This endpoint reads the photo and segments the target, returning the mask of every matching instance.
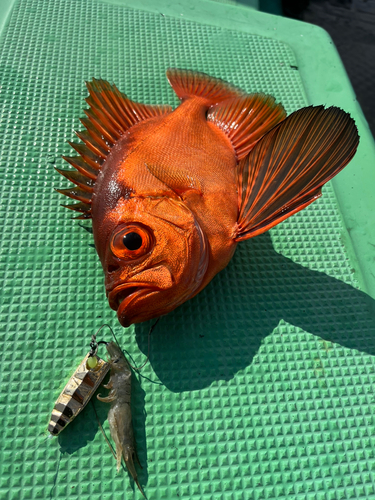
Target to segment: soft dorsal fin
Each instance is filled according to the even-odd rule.
[[[244,92],[238,88],[218,78],[212,77],[204,73],[173,68],[169,68],[166,73],[169,82],[179,99],[184,100],[193,97],[199,97],[205,99],[208,106],[215,105],[225,100],[243,96]]]
[[[238,160],[244,158],[254,146],[257,141],[277,124],[286,117],[286,112],[281,104],[277,104],[272,96],[259,93],[260,94],[253,94],[245,95],[225,101],[213,107],[208,111],[207,120],[213,123],[225,133],[229,137],[236,152]]]
[[[238,171],[239,213],[235,241],[248,239],[266,231],[316,200],[321,194],[321,187],[345,167],[355,154],[359,141],[358,133],[354,121],[349,114],[336,107],[326,109],[322,106],[299,109],[277,125],[258,142],[248,156],[239,162]]]
[[[86,84],[90,95],[86,100],[91,109],[85,110],[87,118],[81,120],[87,131],[76,133],[84,144],[70,143],[80,156],[76,157],[62,157],[73,166],[76,170],[57,170],[63,175],[79,187],[56,191],[81,202],[76,205],[66,205],[67,208],[83,213],[77,219],[90,218],[91,206],[91,197],[95,181],[103,163],[117,140],[131,127],[137,123],[150,118],[167,114],[173,110],[170,106],[158,106],[141,104],[128,99],[126,95],[120,92],[115,85],[111,85],[107,81],[94,79]]]
[[[281,104],[276,104],[275,99],[271,96],[263,94],[247,94],[240,89],[218,78],[212,77],[204,73],[178,69],[167,69],[167,78],[178,97],[183,101],[189,98],[198,97],[204,99],[209,110],[207,114],[207,120],[217,126],[229,137],[236,152],[238,160],[242,159],[252,148],[259,139],[274,126],[286,117],[286,112]]]

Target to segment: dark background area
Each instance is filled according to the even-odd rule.
[[[328,32],[335,44],[348,74],[357,97],[368,123],[373,136],[375,139],[375,0],[259,0],[259,10],[268,13],[296,19],[319,26]],[[236,0],[239,5],[253,6],[252,0]]]
[[[335,44],[348,74],[361,107],[369,124],[372,133],[375,138],[375,0],[283,0],[281,4],[274,1],[260,1],[260,9],[268,12],[298,19],[322,27],[329,33]]]

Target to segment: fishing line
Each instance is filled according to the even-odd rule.
[[[113,331],[110,325],[108,324],[103,324],[92,337],[94,338],[92,339],[96,338],[96,337],[101,330],[105,327],[108,327],[113,335],[117,343],[118,343]]]
[[[93,407],[98,424],[101,431],[107,443],[114,458],[117,460],[117,456],[116,455],[113,447],[109,440],[99,419],[94,402],[91,400],[92,407]],[[127,470],[122,462],[121,463],[122,468],[126,473],[127,471]]]
[[[143,369],[149,361],[151,342],[151,335],[159,321],[160,316],[151,327],[148,334],[148,346],[147,357],[144,363],[139,367],[135,366],[135,362],[133,357],[126,349],[122,349],[119,343],[113,330],[109,324],[103,324],[98,330],[95,335],[92,336],[92,341],[90,345],[91,347],[91,352],[96,354],[97,346],[103,343],[105,344],[105,341],[101,341],[97,342],[96,337],[99,333],[104,327],[108,327],[112,334],[117,344],[121,350],[127,354],[127,356],[133,361],[134,365],[129,363],[132,369],[138,372],[140,376],[150,381],[150,382],[157,383],[139,373],[141,369]]]
[[[57,465],[57,469],[54,478],[53,485],[50,491],[50,499],[52,499],[52,496],[54,491],[56,487],[58,476],[59,471],[62,457],[62,453],[60,453],[59,459]]]
[[[130,364],[131,368],[136,371],[139,372],[147,363],[149,361],[150,351],[151,334],[155,328],[160,319],[160,316],[151,327],[148,334],[148,348],[147,357],[145,361],[140,367],[136,367],[135,364],[134,358],[132,356],[126,349],[122,349],[112,329],[109,325],[102,325],[104,326],[108,326],[111,331],[114,338],[117,344],[121,350],[125,352],[135,365]],[[101,330],[99,329],[97,333]]]
[[[150,351],[151,334],[156,326],[159,320],[160,320],[160,316],[151,327],[148,334],[148,351],[147,358],[143,365],[141,367],[137,368],[136,368],[131,365],[133,369],[137,370],[140,377],[156,385],[165,385],[161,382],[158,382],[149,378],[141,373],[139,370],[140,370],[145,366],[149,359]],[[124,349],[124,350],[133,361],[134,363],[134,361],[130,353]]]
[[[100,421],[94,404],[92,400],[91,401],[92,407],[93,407],[98,424],[101,431],[111,451],[111,452],[115,459],[116,460],[117,458],[115,453],[113,447],[108,439]]]
[[[133,358],[129,352],[125,349],[122,349],[122,348],[119,343],[113,330],[108,324],[104,324],[98,331],[97,333],[105,326],[107,326],[110,330],[114,338],[116,343],[120,349],[121,351],[125,351],[129,358],[135,363]],[[132,368],[136,370],[136,367],[132,365],[129,363]],[[101,341],[97,343],[100,344],[105,343],[107,342]]]
[[[147,363],[149,359],[150,352],[150,348],[151,334],[155,328],[160,319],[160,316],[156,321],[151,327],[148,334],[148,351],[147,358],[143,365],[140,366],[142,367],[136,368],[134,368],[138,371],[140,371]]]

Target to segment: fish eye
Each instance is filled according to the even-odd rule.
[[[110,244],[112,252],[116,257],[127,260],[137,259],[148,253],[151,249],[154,240],[153,235],[150,229],[140,224],[123,224],[116,229],[111,239],[111,243]]]
[[[126,234],[125,234],[123,238],[123,243],[126,248],[131,251],[134,250],[138,250],[142,245],[142,237],[136,232],[130,232]]]

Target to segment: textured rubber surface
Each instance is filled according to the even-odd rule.
[[[56,440],[46,440],[46,429],[55,398],[88,349],[91,336],[104,321],[113,325],[121,345],[129,350],[138,366],[146,357],[148,323],[123,331],[105,299],[102,272],[89,234],[59,204],[65,202],[52,188],[67,185],[52,167],[63,165],[60,154],[72,154],[66,140],[72,140],[84,107],[85,81],[94,77],[112,80],[132,98],[144,102],[178,104],[163,74],[168,66],[202,70],[248,90],[274,94],[290,112],[306,104],[304,92],[292,51],[287,46],[273,40],[91,1],[61,0],[57,2],[22,0],[17,4],[1,42],[0,74],[1,180],[1,339],[1,394],[0,499],[106,499],[141,498],[125,471],[116,474],[115,462],[100,432],[91,404]],[[138,475],[149,499],[318,499],[375,498],[374,427],[375,339],[374,302],[358,289],[342,238],[343,226],[333,190],[327,185],[322,199],[264,235],[241,244],[231,263],[201,294],[161,320],[151,338],[150,361],[134,384],[134,418],[139,457],[143,468]],[[108,406],[95,400],[99,418],[108,432]],[[105,329],[100,337],[110,339]]]

